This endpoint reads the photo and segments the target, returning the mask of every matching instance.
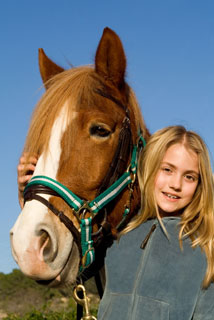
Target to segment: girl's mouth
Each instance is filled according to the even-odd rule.
[[[170,199],[176,200],[181,198],[180,197],[176,195],[170,194],[172,193],[163,192],[164,195]]]

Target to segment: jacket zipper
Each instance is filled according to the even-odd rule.
[[[153,224],[149,232],[143,241],[140,247],[140,248],[144,250],[149,240],[149,239],[156,228],[156,224]]]

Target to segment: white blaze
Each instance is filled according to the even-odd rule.
[[[33,200],[26,203],[12,230],[13,237],[12,240],[12,247],[14,256],[18,263],[21,269],[25,268],[27,263],[26,259],[29,252],[38,252],[39,240],[35,241],[38,236],[38,230],[46,230],[55,240],[55,244],[53,240],[53,245],[57,251],[61,251],[53,262],[51,266],[52,269],[59,269],[59,263],[63,264],[66,260],[71,249],[73,238],[70,232],[65,232],[63,240],[57,239],[58,235],[54,226],[52,226],[52,218],[51,214],[47,214],[48,210],[43,204],[35,200]],[[61,153],[61,140],[67,126],[67,104],[66,102],[61,111],[52,128],[50,138],[48,149],[46,157],[42,154],[39,159],[35,170],[34,175],[44,175],[56,179]],[[41,195],[48,200],[50,196],[46,195]],[[76,118],[76,113],[73,109],[73,118]],[[61,250],[60,246],[63,246],[63,250]],[[44,257],[40,257],[41,260]],[[50,275],[51,278],[54,275]]]
[[[56,119],[52,129],[51,132],[47,155],[45,159],[44,154],[41,155],[36,166],[35,173],[34,171],[34,176],[37,175],[45,175],[54,179],[56,179],[56,175],[58,170],[59,162],[61,154],[61,146],[60,144],[62,136],[66,129],[67,125],[67,103],[66,103],[61,112],[58,118]],[[74,115],[75,117],[75,112]]]

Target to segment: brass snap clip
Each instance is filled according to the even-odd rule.
[[[81,320],[98,320],[94,316],[90,314],[89,309],[89,303],[90,299],[87,297],[85,287],[82,285],[80,284],[76,286],[74,290],[74,298],[78,304],[82,305],[85,310],[85,316],[82,317]],[[78,292],[82,292],[83,299],[78,296]]]

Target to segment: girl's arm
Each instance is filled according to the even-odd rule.
[[[22,153],[24,154],[20,157],[18,166],[17,167],[17,172],[18,192],[18,197],[21,208],[23,208],[24,202],[23,197],[23,193],[24,189],[28,182],[31,178],[34,172],[38,159],[37,155],[34,155],[30,156],[26,153]]]

